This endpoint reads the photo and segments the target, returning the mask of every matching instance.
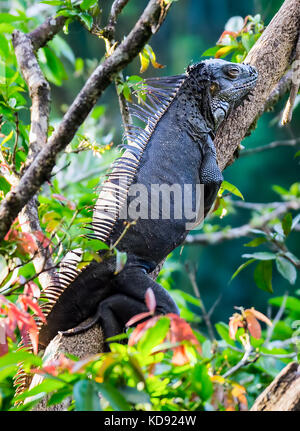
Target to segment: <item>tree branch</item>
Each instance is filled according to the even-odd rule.
[[[280,141],[276,141],[272,142],[269,144],[254,148],[247,149],[240,152],[239,157],[241,157],[251,155],[262,152],[279,147],[296,147],[300,142],[300,138],[295,139],[285,140]]]
[[[62,29],[67,19],[66,17],[62,16],[56,17],[51,17],[47,19],[47,20],[34,30],[28,35],[31,40],[33,48],[35,51],[44,46]]]
[[[29,137],[29,151],[24,170],[30,166],[35,158],[47,143],[48,133],[48,126],[50,110],[50,87],[41,70],[35,55],[35,49],[43,45],[51,39],[61,28],[65,20],[57,20],[53,18],[49,18],[45,23],[40,26],[29,35],[23,33],[19,31],[14,31],[12,40],[18,64],[22,74],[27,84],[32,102],[31,111],[31,123]],[[39,275],[39,280],[43,288],[47,287],[52,281],[55,273],[53,262],[48,249],[37,238],[36,241],[38,252],[34,257],[33,262],[36,272],[40,273],[43,268],[44,271]],[[37,205],[37,198],[33,196],[28,202],[19,214],[19,221],[23,232],[31,233],[42,232],[39,221]]]
[[[294,49],[298,40],[299,32],[300,13],[299,0],[285,0],[279,11],[274,17],[245,59],[245,63],[248,63],[256,67],[259,73],[258,81],[251,101],[246,103],[235,110],[223,124],[216,137],[215,142],[218,157],[219,165],[222,170],[234,161],[234,154],[241,141],[246,135],[252,124],[261,116],[265,109],[266,102],[277,83],[289,67]]]
[[[295,63],[294,61],[295,69],[293,66],[293,76],[291,88],[289,98],[283,113],[282,116],[281,124],[284,125],[290,122],[292,118],[293,109],[297,94],[299,89],[300,81],[300,36],[297,43],[296,48]]]
[[[165,12],[162,0],[150,0],[146,8],[138,21],[132,30],[123,42],[118,46],[110,57],[97,67],[73,102],[57,129],[53,133],[47,144],[37,156],[31,165],[26,171],[20,181],[19,185],[9,192],[6,197],[1,203],[0,208],[0,239],[4,237],[12,222],[23,207],[37,192],[43,183],[48,179],[55,164],[57,155],[68,145],[104,90],[111,82],[114,76],[128,64],[132,61],[135,56],[139,53],[152,34],[156,32],[164,19]]]
[[[215,245],[220,243],[226,240],[230,240],[237,239],[242,237],[251,236],[253,229],[262,228],[270,221],[276,218],[285,213],[289,210],[296,210],[300,209],[300,201],[296,200],[295,201],[291,201],[280,203],[269,204],[269,206],[274,206],[275,209],[271,212],[263,215],[257,218],[253,221],[248,224],[243,225],[226,231],[222,231],[204,234],[190,234],[186,237],[185,244],[188,245]]]

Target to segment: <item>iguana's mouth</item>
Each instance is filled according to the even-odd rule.
[[[257,81],[257,76],[252,79],[239,86],[234,88],[235,91],[242,90],[240,89],[250,88],[254,87]]]

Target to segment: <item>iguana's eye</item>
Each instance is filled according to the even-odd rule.
[[[219,89],[219,87],[217,83],[212,83],[210,86],[210,91],[213,96]]]
[[[228,68],[226,72],[229,77],[235,79],[233,78],[237,78],[240,72],[238,68],[236,67],[232,67]]]

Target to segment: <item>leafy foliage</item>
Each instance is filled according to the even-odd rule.
[[[105,246],[83,237],[84,226],[89,223],[98,180],[117,153],[113,144],[114,132],[107,129],[108,106],[97,105],[57,163],[57,171],[38,196],[38,212],[41,230],[26,232],[17,218],[0,246],[0,410],[30,410],[46,393],[48,405],[57,404],[71,396],[70,410],[155,410],[168,411],[227,410],[246,410],[259,394],[288,362],[299,356],[300,300],[292,295],[280,296],[276,290],[276,276],[282,277],[292,289],[296,285],[299,260],[290,250],[289,243],[291,236],[297,235],[300,217],[292,208],[277,215],[275,206],[259,206],[255,208],[249,221],[252,239],[244,245],[253,252],[241,254],[244,261],[230,278],[233,284],[240,273],[254,267],[253,283],[269,295],[274,317],[272,327],[270,319],[247,303],[229,318],[227,323],[219,322],[212,326],[212,336],[202,323],[211,315],[205,312],[201,299],[187,292],[182,292],[174,282],[175,272],[183,272],[183,267],[170,256],[159,276],[159,282],[168,289],[180,308],[181,317],[173,315],[155,316],[155,299],[150,290],[145,300],[149,311],[132,319],[128,326],[147,318],[125,334],[110,341],[111,351],[82,360],[64,355],[45,365],[37,352],[38,336],[35,316],[43,319],[37,300],[41,287],[32,262],[39,243],[49,250],[56,267],[69,249],[81,248],[84,252],[82,266],[96,257],[98,249]],[[22,174],[29,150],[29,104],[26,84],[18,69],[11,39],[14,28],[28,33],[44,20],[39,13],[27,16],[26,1],[20,1],[14,14],[0,13],[0,201],[14,187],[17,177]],[[264,29],[260,15],[230,18],[216,45],[204,52],[202,56],[212,56],[242,62]],[[76,56],[64,36],[57,36],[38,52],[39,64],[47,80],[55,87],[61,87],[67,80],[85,76],[89,68],[88,62]],[[66,34],[71,23],[77,20],[92,34],[103,39],[98,27],[102,13],[96,0],[49,0],[41,2],[51,7],[51,13],[68,17],[64,29]],[[145,99],[145,79],[135,73],[143,73],[150,67],[162,68],[151,46],[147,44],[139,56],[139,70],[126,78],[116,77],[117,93],[131,103],[134,95],[141,105]],[[220,190],[212,213],[203,228],[205,233],[230,232],[231,226],[220,227],[221,219],[226,220],[237,211],[236,198],[246,199],[236,185],[224,181]],[[44,375],[42,383],[14,399],[12,381],[22,361],[25,371]],[[299,203],[300,183],[296,182],[288,188],[276,184],[273,188],[283,203]],[[60,113],[54,113],[50,119],[49,137],[60,120]],[[32,344],[35,354],[17,348],[21,339],[25,345]],[[32,396],[36,399],[16,408],[13,401],[21,401]],[[262,329],[259,320],[269,326]],[[124,339],[128,338],[128,344],[124,345]],[[242,361],[247,353],[247,361]]]

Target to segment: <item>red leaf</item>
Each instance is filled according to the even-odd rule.
[[[250,313],[251,313],[258,319],[264,322],[270,326],[272,326],[272,323],[269,318],[262,313],[254,309],[254,307],[253,307],[250,309],[245,310],[245,313],[249,312]]]
[[[33,300],[29,297],[24,295],[20,295],[18,299],[19,302],[23,305],[24,309],[24,311],[26,311],[28,306],[43,322],[47,322],[46,321],[45,317],[37,303],[33,302]]]
[[[30,281],[26,283],[24,291],[24,295],[30,298],[34,299],[38,299],[40,296],[40,290],[36,283],[32,282],[34,281]]]
[[[147,330],[148,329],[154,326],[157,321],[161,316],[155,316],[146,321],[141,323],[138,325],[137,326],[132,333],[128,341],[128,345],[131,346],[132,346],[138,342],[139,340]]]
[[[229,327],[229,334],[230,338],[234,340],[236,336],[236,333],[239,327],[243,327],[242,316],[235,313],[236,314],[231,317],[230,316]]]
[[[253,337],[257,339],[261,338],[261,327],[258,321],[253,314],[245,311],[246,319],[247,323],[247,327],[250,333]]]
[[[173,351],[172,363],[175,365],[180,366],[184,365],[190,362],[190,360],[186,352],[186,349],[184,345],[180,345],[172,349]]]
[[[48,247],[51,243],[50,239],[42,232],[40,231],[34,231],[33,233],[38,241],[39,241],[44,248]]]
[[[145,318],[153,315],[154,314],[150,311],[148,312],[146,312],[140,313],[132,317],[126,324],[127,327],[131,326],[135,323]]]
[[[199,351],[201,351],[201,347],[199,342],[193,333],[193,332],[189,324],[184,320],[177,315],[172,313],[166,314],[168,315],[166,316],[170,318],[170,341],[175,343],[176,342],[186,341],[185,340],[189,341],[193,344],[197,345]]]
[[[37,244],[36,244],[34,236],[32,234],[25,232],[19,232],[18,239],[18,248],[21,253],[26,254],[34,254],[37,250]]]

